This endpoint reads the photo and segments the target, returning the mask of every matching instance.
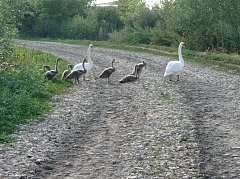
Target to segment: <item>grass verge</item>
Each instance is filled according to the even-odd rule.
[[[50,104],[52,96],[60,93],[64,92],[67,87],[70,86],[70,82],[61,81],[59,78],[61,77],[56,78],[53,82],[48,80],[44,78],[44,72],[41,67],[46,64],[54,68],[55,61],[57,57],[51,54],[24,48],[16,46],[13,55],[5,59],[1,59],[0,68],[0,138],[0,143],[8,143],[12,141],[11,134],[18,129],[19,124],[26,122],[32,119],[40,118],[44,112],[47,112],[51,110],[51,106]],[[67,63],[61,61],[60,65],[60,69],[66,69]]]

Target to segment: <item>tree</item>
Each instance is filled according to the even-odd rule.
[[[62,22],[72,18],[76,15],[84,16],[88,5],[91,1],[92,0],[38,0],[36,4],[37,7],[36,7],[39,12],[40,19],[47,20],[51,19],[61,23]]]
[[[117,29],[121,29],[123,26],[123,24],[119,17],[117,13],[117,8],[115,7],[111,7],[111,6],[109,7],[96,7],[95,12],[96,10],[96,16],[97,20],[100,24],[100,27],[102,21],[106,22],[107,26],[108,26],[109,30],[108,29],[109,32],[114,30]]]
[[[92,1],[90,0],[41,0],[37,1],[34,1],[34,9],[35,19],[31,19],[31,16],[28,22],[32,22],[34,23],[32,28],[34,32],[37,36],[44,37],[61,37],[62,29],[64,23],[65,25],[67,21],[71,21],[74,17],[78,15],[83,17],[86,16],[86,12],[88,4]]]
[[[126,25],[133,26],[135,16],[139,16],[139,15],[141,11],[140,10],[144,8],[146,8],[145,3],[141,0],[120,0],[117,2],[118,8],[118,12],[120,17]]]
[[[239,10],[240,8],[240,4],[238,0],[229,0],[231,1],[220,0],[216,1],[212,0],[199,0],[195,1],[191,0],[165,0],[163,3],[162,12],[164,19],[165,23],[165,27],[169,30],[179,34],[181,36],[186,39],[191,48],[200,50],[204,50],[210,47],[214,49],[219,47],[227,49],[231,51],[239,49],[238,45],[239,43],[239,34],[238,30],[240,22],[238,18],[240,14]]]
[[[27,4],[28,4],[28,0],[24,0],[19,2],[18,0],[1,0],[0,3],[0,58],[4,58],[9,54],[12,52],[12,40],[17,34],[17,30],[16,26],[18,25],[18,19],[22,18],[24,13],[25,13]]]
[[[119,17],[117,13],[117,11],[116,7],[95,7],[95,15],[98,23],[98,27],[99,31],[98,34],[99,40],[106,40],[108,39],[108,35],[109,33],[114,31],[115,30],[121,29],[123,26],[123,24]]]

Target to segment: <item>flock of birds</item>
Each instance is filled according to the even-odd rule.
[[[83,80],[86,80],[85,77],[88,72],[92,69],[93,65],[90,54],[91,54],[91,50],[93,46],[94,45],[90,44],[87,51],[87,58],[83,59],[84,60],[80,63],[76,64],[75,66],[71,65],[68,65],[67,70],[65,70],[62,74],[62,80],[67,79],[73,79],[78,85],[80,82],[80,78],[83,77]],[[184,42],[180,42],[178,49],[178,53],[179,59],[178,61],[172,61],[168,62],[164,75],[164,78],[163,83],[168,75],[169,77],[170,82],[171,81],[173,75],[177,77],[177,81],[179,81],[179,75],[182,70],[184,66],[184,61],[182,55],[182,47],[186,46],[185,45]],[[140,76],[144,67],[146,67],[146,63],[143,61],[140,63],[136,64],[131,74],[125,76],[118,82],[122,83],[131,82],[137,80]],[[43,66],[43,67],[46,72],[44,76],[49,80],[52,80],[58,73],[58,67],[59,61],[63,59],[61,58],[57,58],[55,66],[55,69],[51,70],[51,68],[47,65]],[[112,66],[104,69],[102,73],[98,76],[98,78],[107,79],[108,83],[110,77],[115,71],[114,62],[115,64],[115,59],[113,59],[112,62]]]

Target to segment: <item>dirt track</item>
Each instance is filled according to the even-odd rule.
[[[34,122],[22,126],[22,130],[17,134],[17,142],[12,146],[0,146],[0,178],[49,178],[54,179],[109,178],[135,178],[143,179],[152,178],[156,179],[163,178],[240,178],[240,77],[204,67],[187,63],[180,78],[180,82],[161,84],[164,69],[169,58],[147,54],[99,48],[95,47],[92,51],[93,69],[87,77],[90,81],[82,81],[80,85],[76,85],[64,95],[54,98],[54,111],[47,115],[44,122]],[[64,58],[75,64],[86,56],[87,47],[83,46],[64,45],[57,43],[31,42],[22,41],[18,42],[28,47],[46,50]],[[132,71],[134,65],[143,60],[147,63],[147,68],[143,72],[139,80],[133,83],[119,84],[118,80]],[[113,75],[109,84],[103,80],[95,79],[105,67],[109,67],[113,58],[117,60],[116,71]]]

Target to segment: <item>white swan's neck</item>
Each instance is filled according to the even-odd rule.
[[[178,48],[178,52],[179,60],[184,66],[184,61],[182,55],[182,45],[180,44]]]
[[[92,62],[90,54],[91,54],[91,47],[89,47],[87,53],[87,60],[89,65],[92,66],[93,64],[93,62]]]

